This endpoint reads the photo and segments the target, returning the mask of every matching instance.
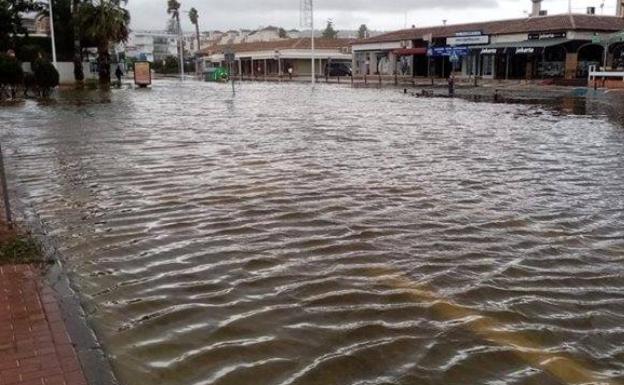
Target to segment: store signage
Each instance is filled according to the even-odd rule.
[[[521,54],[534,54],[535,52],[535,48],[529,47],[526,48],[522,47],[518,47],[520,48],[516,48],[515,53],[516,55]]]
[[[485,48],[481,50],[481,55],[495,55],[497,53],[497,49],[493,48]]]
[[[482,35],[482,31],[465,31],[463,32],[459,32],[455,33],[455,36],[459,37],[472,36],[478,36]]]
[[[452,46],[457,45],[472,45],[485,44],[489,44],[491,38],[487,35],[481,35],[477,36],[465,36],[451,37],[447,38],[447,44]]]
[[[566,38],[567,36],[567,32],[549,32],[547,33],[532,33],[528,35],[529,40],[543,40],[559,38]]]
[[[452,47],[447,46],[443,47],[432,47],[427,50],[427,55],[433,57],[450,57],[454,55],[460,57],[468,55],[469,51],[467,47]]]
[[[137,86],[142,87],[146,87],[152,84],[151,73],[151,63],[146,61],[144,62],[134,62],[134,81]]]

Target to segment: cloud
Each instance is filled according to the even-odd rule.
[[[439,24],[444,19],[451,23],[520,17],[524,15],[523,11],[530,9],[531,4],[529,0],[340,0],[315,0],[316,20],[321,27],[327,19],[332,19],[338,29],[355,29],[364,22],[373,29],[382,30],[393,30],[414,24],[421,25]],[[249,28],[256,28],[260,26],[275,25],[291,28],[299,27],[299,0],[229,0],[222,2],[203,0],[179,0],[182,4],[182,9],[187,10],[194,6],[200,12],[200,26],[202,30]],[[168,17],[166,10],[167,0],[129,0],[128,6],[133,18],[132,27],[136,29],[165,29]],[[550,13],[565,12],[567,8],[567,0],[544,0],[544,6]],[[584,12],[586,6],[599,6],[602,0],[574,0],[575,12]],[[606,13],[614,11],[615,0],[607,0]],[[183,28],[188,31],[191,27],[187,17],[183,17]]]

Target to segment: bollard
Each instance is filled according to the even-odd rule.
[[[398,85],[398,76],[395,72],[394,78],[394,82],[395,86]]]
[[[338,76],[337,78],[337,82],[339,85],[340,81],[340,76]]]
[[[350,78],[351,82],[352,87],[354,83],[354,77],[355,76],[351,75],[351,80]]]
[[[378,76],[379,85],[381,86],[382,84],[382,77],[380,73]]]
[[[0,181],[2,189],[2,193],[4,202],[6,219],[9,228],[13,228],[13,223],[12,218],[9,198],[9,194],[8,190],[3,158],[2,149],[0,144]]]
[[[364,78],[364,84],[367,85],[367,76],[365,73]]]

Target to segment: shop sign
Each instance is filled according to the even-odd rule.
[[[490,43],[490,39],[488,35],[481,35],[477,36],[463,36],[451,37],[447,38],[447,45],[471,45],[488,44]]]
[[[432,47],[427,50],[427,55],[433,57],[450,57],[454,55],[460,57],[467,56],[469,51],[467,47],[452,47],[447,46],[443,47]]]
[[[480,36],[482,35],[482,31],[466,31],[462,32],[456,32],[455,35],[457,37],[476,36]]]
[[[493,48],[485,48],[481,50],[481,55],[495,55],[497,53],[497,49]]]
[[[561,38],[566,38],[567,36],[567,32],[546,32],[542,33],[532,33],[528,35],[528,39],[531,40],[543,40]]]
[[[520,47],[515,49],[515,53],[516,55],[523,54],[527,55],[530,54],[534,54],[535,52],[535,48],[529,47]]]

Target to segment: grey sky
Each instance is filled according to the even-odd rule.
[[[316,14],[315,20],[318,26],[324,25],[328,19],[334,20],[337,29],[356,29],[361,24],[366,24],[373,30],[394,30],[413,25],[421,26],[440,24],[444,18],[450,23],[455,23],[496,19],[523,17],[525,11],[531,8],[530,0],[354,0],[315,0]],[[291,28],[299,28],[299,0],[180,0],[184,11],[196,7],[200,14],[200,26],[202,30],[247,28],[252,29],[262,26],[275,25]],[[128,7],[132,15],[132,29],[163,29],[167,23],[166,0],[129,0]],[[567,12],[568,0],[544,0],[544,6],[551,14]],[[596,6],[599,14],[602,0],[573,0],[573,11],[584,12],[587,6]],[[603,13],[612,15],[615,11],[615,0],[607,0]],[[183,27],[186,31],[190,31],[190,24],[185,15]]]

